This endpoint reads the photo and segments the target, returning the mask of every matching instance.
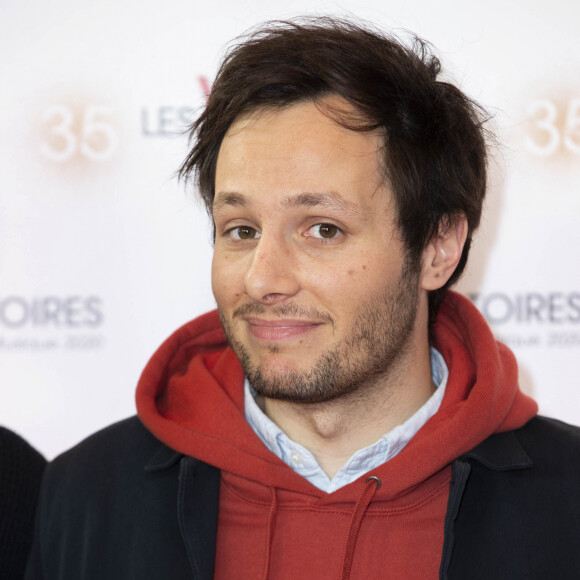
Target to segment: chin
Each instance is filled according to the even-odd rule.
[[[269,353],[261,357],[258,363],[254,368],[258,369],[261,376],[267,381],[282,381],[289,376],[300,375],[308,376],[310,369],[305,369],[300,365],[291,357],[282,354],[269,352]]]

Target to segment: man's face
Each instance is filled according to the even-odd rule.
[[[221,144],[216,171],[216,194],[213,209],[216,233],[212,272],[212,285],[224,330],[253,387],[264,397],[306,403],[329,401],[350,393],[388,374],[412,344],[418,303],[419,272],[405,260],[405,249],[396,225],[394,203],[381,174],[382,139],[376,134],[348,131],[319,111],[314,103],[306,101],[276,112],[264,111],[239,119],[231,128]],[[350,107],[336,97],[332,104]]]

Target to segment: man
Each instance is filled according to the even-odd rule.
[[[319,19],[266,25],[229,52],[217,76],[205,110],[192,127],[193,147],[180,172],[183,178],[195,177],[216,229],[212,283],[218,309],[182,327],[158,350],[144,371],[137,390],[138,415],[88,439],[49,466],[39,510],[37,540],[28,571],[28,578],[174,578],[408,578],[577,578],[580,573],[577,533],[579,524],[580,435],[578,429],[536,416],[537,405],[518,390],[516,362],[506,347],[496,342],[483,319],[466,299],[446,291],[465,267],[472,235],[479,222],[486,183],[486,150],[482,111],[454,86],[437,80],[441,65],[420,39],[410,48],[379,32],[349,22]]]

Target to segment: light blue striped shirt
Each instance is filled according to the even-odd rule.
[[[268,448],[295,471],[321,490],[330,493],[354,481],[366,473],[397,455],[424,425],[438,410],[444,395],[449,373],[447,366],[441,354],[431,347],[430,355],[432,378],[437,388],[435,392],[421,408],[406,421],[385,434],[375,443],[357,451],[350,457],[342,468],[330,479],[322,469],[313,454],[301,445],[293,441],[272,421],[268,418],[255,401],[255,393],[246,378],[245,383],[245,417],[256,433]]]

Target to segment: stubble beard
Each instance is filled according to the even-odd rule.
[[[230,324],[223,313],[219,311],[220,319],[228,341],[239,360],[250,383],[258,395],[271,399],[303,404],[325,403],[360,392],[367,386],[375,384],[394,372],[397,363],[409,350],[418,308],[418,289],[419,269],[407,258],[400,277],[383,290],[380,296],[372,298],[361,305],[350,330],[350,335],[332,348],[322,353],[309,371],[284,370],[274,373],[254,362],[248,348],[235,337]],[[270,308],[268,312],[280,316],[291,314],[312,314],[294,305]],[[247,307],[254,312],[264,312],[262,305],[257,304]],[[275,355],[277,348],[272,346],[270,352]]]

